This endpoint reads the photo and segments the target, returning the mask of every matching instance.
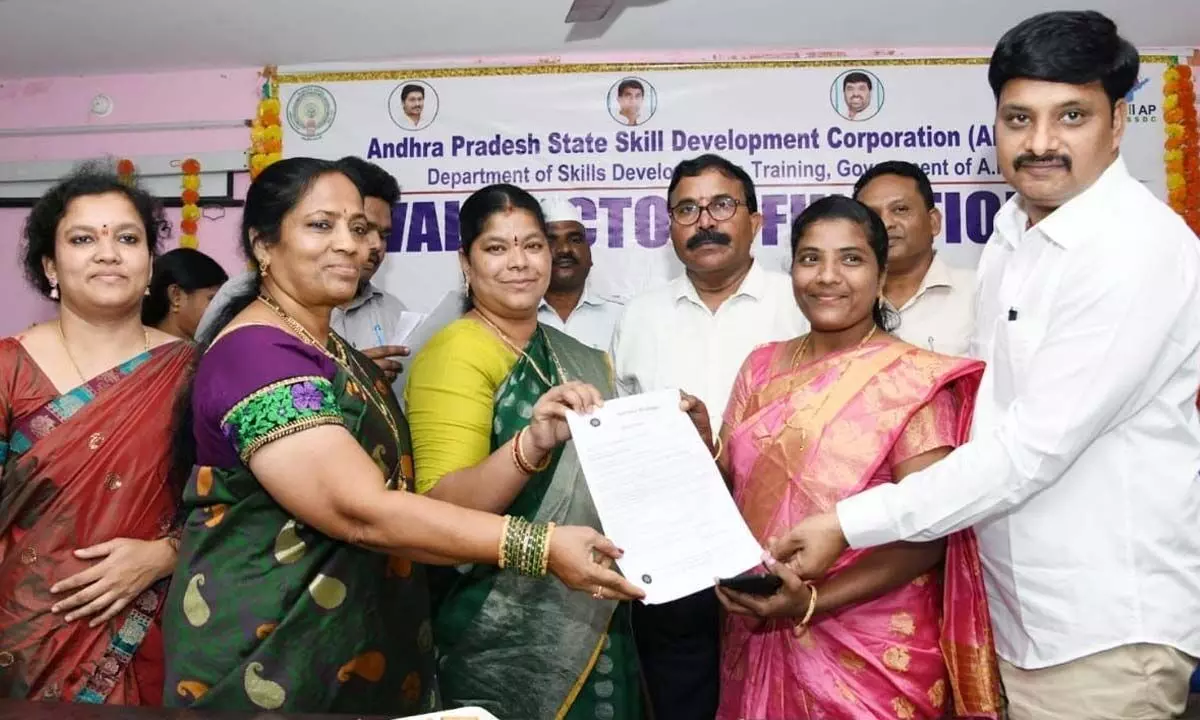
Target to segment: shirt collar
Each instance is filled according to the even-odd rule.
[[[953,281],[948,267],[942,260],[939,254],[935,253],[919,288],[918,295],[931,288],[940,287],[953,287]]]
[[[763,300],[767,291],[767,278],[766,273],[755,258],[750,268],[737,290],[732,294],[731,298],[745,295],[757,301]],[[684,273],[672,281],[671,287],[673,296],[676,301],[686,299],[701,305],[705,304],[700,299],[690,278]]]
[[[595,292],[590,279],[590,277],[585,283],[584,291],[572,312],[580,307],[584,305],[595,306],[600,306],[605,304],[607,300]],[[554,311],[544,297],[540,301],[538,310],[547,309]]]
[[[1052,242],[1066,249],[1070,249],[1088,237],[1093,229],[1102,224],[1115,197],[1120,195],[1122,186],[1135,181],[1129,173],[1122,156],[1118,156],[1092,185],[1056,209],[1033,228],[1028,228],[1029,215],[1022,209],[1019,194],[1011,197],[996,218],[996,228],[998,237],[1014,248],[1029,229],[1036,229]]]
[[[384,293],[369,281],[356,296],[343,308],[348,311],[357,309],[376,296],[380,296]]]

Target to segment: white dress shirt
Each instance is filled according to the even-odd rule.
[[[1130,176],[1119,158],[1092,186],[1033,227],[1013,197],[996,216],[995,233],[980,259],[974,355],[987,362],[974,416],[971,441],[926,470],[840,502],[837,511],[846,539],[856,549],[903,539],[926,540],[975,526],[999,655],[1022,669],[1039,669],[1132,643],[1164,644],[1200,657],[1200,424],[1195,403],[1200,380],[1200,243],[1179,217]]]
[[[891,332],[910,344],[946,355],[964,356],[968,354],[974,323],[975,272],[971,269],[951,267],[935,254],[917,292],[898,310],[888,304],[899,315],[900,325]]]
[[[736,292],[714,312],[709,310],[686,275],[635,297],[626,307],[613,338],[612,354],[619,393],[625,395],[676,387],[698,397],[706,404],[714,431],[718,430],[737,372],[752,350],[763,343],[789,339],[807,332],[808,325],[795,300],[790,276],[765,270],[756,260]]]
[[[538,321],[561,331],[590,347],[606,352],[610,349],[613,334],[617,323],[623,311],[623,305],[600,296],[593,292],[590,284],[585,286],[584,293],[575,307],[564,322],[553,307],[543,298],[538,309]]]

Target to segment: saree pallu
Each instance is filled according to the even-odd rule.
[[[414,476],[407,424],[384,377],[370,360],[346,346],[351,373],[277,328],[248,326],[232,331],[211,346],[197,371],[193,397],[199,466],[182,496],[187,516],[176,571],[163,620],[167,647],[165,704],[199,709],[360,714],[406,716],[440,709],[424,566],[334,539],[301,522],[273,499],[245,464],[257,449],[281,438],[322,425],[343,425],[377,464],[391,491],[411,492]],[[368,395],[373,392],[385,401],[399,436],[395,439],[386,419]]]
[[[943,571],[934,570],[897,589],[815,619],[799,638],[794,633],[795,618],[761,621],[732,615],[725,620],[720,719],[757,720],[900,718],[997,717],[1000,705],[998,676],[980,565],[972,532],[966,531],[948,537]],[[731,400],[728,449],[733,470],[735,499],[755,536],[763,542],[786,531],[805,517],[833,510],[838,501],[878,483],[892,481],[891,465],[937,447],[965,443],[983,364],[939,355],[891,340],[836,354],[797,368],[790,367],[781,343],[757,349],[746,361]],[[843,553],[825,579],[858,562],[869,550]]]
[[[481,706],[501,718],[635,720],[641,716],[640,684],[627,604],[594,599],[586,594],[569,590],[554,577],[532,578],[490,567],[473,566],[457,577],[435,613],[434,633],[438,643],[440,680],[448,706]],[[539,326],[524,353],[494,394],[492,451],[506,443],[530,420],[535,402],[549,389],[530,363],[529,357],[556,383],[560,381],[551,353],[558,358],[569,379],[591,383],[607,397],[612,397],[613,382],[607,357],[550,328]],[[586,485],[573,444],[569,442],[555,452],[548,469],[531,477],[506,512],[535,522],[600,528],[600,522]]]
[[[167,583],[159,582],[139,595],[126,609],[100,627],[88,628],[89,617],[66,623],[49,608],[69,594],[51,595],[50,587],[96,563],[75,558],[72,551],[116,538],[156,540],[169,532],[177,504],[167,484],[174,402],[194,354],[189,343],[173,343],[150,350],[62,395],[15,339],[0,340],[0,517],[0,697],[97,703],[156,705],[161,703],[162,645],[159,617]]]

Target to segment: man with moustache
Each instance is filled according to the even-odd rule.
[[[988,77],[997,101],[995,134],[998,165],[1018,194],[1002,207],[980,263],[974,354],[988,363],[977,398],[970,441],[927,469],[844,500],[830,513],[805,519],[771,549],[804,577],[818,579],[846,547],[864,548],[902,541],[927,541],[973,527],[990,606],[999,664],[1011,719],[1179,718],[1188,698],[1188,680],[1200,655],[1200,428],[1195,397],[1200,381],[1200,244],[1182,220],[1129,173],[1119,150],[1128,112],[1124,96],[1138,79],[1139,54],[1106,16],[1088,11],[1045,13],[1026,20],[1005,34],[992,55]]]
[[[367,237],[369,253],[361,274],[358,294],[350,303],[333,310],[330,328],[374,361],[391,381],[395,381],[401,369],[400,362],[394,358],[408,355],[408,348],[388,345],[388,336],[396,326],[405,307],[399,299],[370,282],[379,269],[386,254],[386,244],[392,228],[392,209],[400,196],[400,189],[396,179],[380,167],[357,157],[348,156],[337,161],[358,186],[364,200],[364,211],[372,228]],[[253,285],[255,274],[248,272],[230,279],[217,292],[198,325],[196,337],[201,338],[233,296],[247,292]]]
[[[847,108],[845,117],[852,121],[864,121],[874,116],[878,109],[872,102],[873,82],[870,76],[864,72],[855,71],[847,74],[843,80],[843,95]]]
[[[586,236],[579,209],[565,198],[555,197],[541,200],[546,220],[552,258],[550,285],[538,309],[538,320],[571,336],[590,347],[607,352],[610,347],[613,333],[623,309],[622,305],[595,294],[588,280],[592,264],[591,250]]]
[[[967,354],[973,329],[974,272],[969,269],[950,267],[934,250],[934,238],[941,231],[942,215],[935,206],[933,192],[928,176],[915,164],[902,161],[887,161],[875,165],[860,177],[854,187],[853,197],[871,208],[883,219],[889,235],[888,263],[884,291],[885,301],[900,319],[900,325],[891,332],[909,343],[943,354],[963,356]]]
[[[667,191],[672,246],[687,272],[669,283],[642,293],[629,302],[613,336],[613,355],[618,388],[624,395],[675,387],[701,398],[709,411],[714,437],[718,432],[736,374],[749,353],[759,344],[793,338],[807,331],[807,324],[794,298],[791,276],[767,270],[753,257],[752,246],[762,223],[753,181],[744,169],[717,155],[709,154],[681,162],[675,169]],[[643,671],[655,715],[662,720],[711,720],[716,713],[719,687],[719,605],[711,589],[674,602],[654,606],[634,605],[634,625]]]
[[[414,129],[419,128],[422,123],[425,99],[425,89],[419,84],[407,84],[402,88],[401,93],[402,112]]]

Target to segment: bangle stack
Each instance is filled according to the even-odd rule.
[[[795,627],[795,636],[798,637],[802,636],[806,630],[816,610],[818,592],[816,587],[813,583],[805,581],[805,585],[808,587],[810,594],[810,600],[805,614],[803,618]]]
[[[514,516],[505,516],[500,543],[498,565],[501,569],[512,568],[523,575],[538,577],[545,576],[548,567],[550,542],[556,523],[531,523],[523,518]]]
[[[523,474],[531,476],[548,469],[551,463],[552,453],[547,453],[543,461],[540,465],[535,465],[529,462],[524,453],[521,442],[527,428],[522,428],[514,437],[512,447],[512,456],[514,463]]]

